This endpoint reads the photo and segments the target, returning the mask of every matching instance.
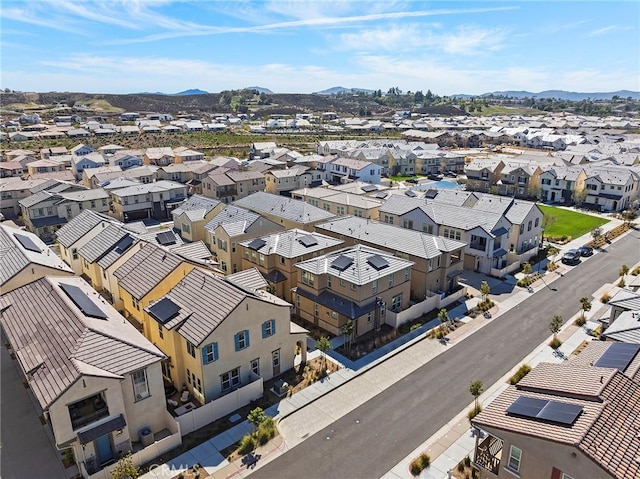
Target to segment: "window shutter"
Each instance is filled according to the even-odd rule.
[[[275,319],[271,319],[273,320],[270,320],[271,324],[271,329],[272,335],[275,335],[276,331]]]
[[[235,345],[235,351],[239,351],[240,350],[239,337],[239,333],[236,333],[234,337]]]
[[[219,343],[215,342],[213,344],[213,350],[214,362],[216,359],[217,361],[219,357],[218,350],[218,344]]]
[[[245,330],[245,346],[247,349],[250,345],[249,340],[249,330]]]
[[[263,322],[262,325],[262,337],[263,339],[267,337],[267,322]]]
[[[202,359],[202,363],[203,365],[207,365],[209,361],[208,360],[207,353],[208,349],[208,345],[204,347],[203,347],[201,351]]]

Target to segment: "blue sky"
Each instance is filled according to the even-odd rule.
[[[509,90],[537,91],[555,89],[586,92],[640,89],[640,1],[572,1],[424,2],[412,1],[273,1],[67,0],[3,0],[0,9],[1,31],[1,87],[25,91],[80,91],[100,93],[161,92],[172,93],[195,87],[211,92],[254,86],[266,87],[277,93],[309,93],[336,86],[389,90],[394,85],[405,91],[428,90],[441,95]]]

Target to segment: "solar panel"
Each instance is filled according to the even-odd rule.
[[[162,245],[166,245],[175,244],[176,242],[176,238],[172,231],[166,231],[157,234],[156,237],[157,242]]]
[[[82,289],[76,286],[62,283],[58,285],[81,311],[85,315],[91,317],[102,319],[106,319],[108,317],[93,301]]]
[[[258,250],[264,246],[265,244],[266,246],[266,241],[260,238],[257,238],[253,240],[248,244],[248,248],[249,248],[253,250]]]
[[[536,418],[565,425],[572,425],[581,413],[583,409],[580,405],[556,401],[549,401],[547,405],[539,412]]]
[[[318,241],[317,240],[314,236],[310,235],[307,235],[303,236],[298,240],[303,246],[308,247],[318,245]]]
[[[523,396],[519,396],[509,407],[506,412],[514,415],[533,418],[536,418],[537,415],[548,402],[547,400]]]
[[[159,301],[149,308],[150,314],[160,321],[164,324],[164,323],[178,314],[180,307],[168,298],[164,298]]]
[[[372,267],[378,271],[383,269],[389,266],[389,263],[383,258],[379,255],[372,255],[367,261]]]
[[[349,257],[342,255],[341,255],[332,262],[331,265],[334,268],[340,271],[344,271],[345,270],[353,263],[353,259]]]
[[[119,254],[121,254],[125,251],[130,247],[134,240],[134,239],[131,235],[127,234],[116,244],[115,251]]]
[[[31,238],[25,235],[14,233],[14,237],[17,239],[24,249],[31,251],[38,252],[42,252],[41,248],[37,246]]]
[[[384,192],[380,192],[375,195],[376,199],[377,198],[383,199],[387,197],[388,195],[388,193]]]
[[[377,187],[374,185],[365,185],[360,189],[365,192],[371,192],[377,190]]]
[[[415,197],[418,195],[412,190],[407,190],[403,193],[407,196],[411,197]]]
[[[507,409],[507,413],[517,416],[547,421],[565,425],[572,425],[583,410],[583,407],[579,405],[557,401],[536,398],[524,396],[519,396]]]
[[[621,372],[625,370],[640,350],[640,344],[622,343],[613,343],[593,366],[599,367],[614,368],[620,370]]]

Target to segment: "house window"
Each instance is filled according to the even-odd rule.
[[[302,281],[303,283],[313,287],[315,282],[315,275],[307,271],[302,270]]]
[[[235,350],[238,351],[245,349],[249,346],[249,330],[244,330],[235,334],[234,338],[235,344]]]
[[[252,250],[251,253],[251,260],[253,263],[257,263],[257,252],[254,250]]]
[[[408,281],[409,280],[410,270],[408,267],[406,268],[405,269],[405,274],[404,272],[405,280],[406,281]]]
[[[403,228],[408,229],[413,229],[413,221],[411,220],[403,220]]]
[[[217,342],[216,342],[206,345],[202,349],[202,360],[205,365],[215,361],[219,358],[218,353],[218,346]]]
[[[521,224],[520,226],[520,230],[519,233],[522,234],[524,233],[524,224]]]
[[[296,295],[296,307],[299,308],[300,308],[300,296],[298,295]]]
[[[519,472],[519,467],[520,469],[522,450],[512,445],[510,446],[510,450],[508,464],[508,468],[515,472]]]
[[[187,381],[190,385],[191,383],[191,374],[189,369],[187,367],[186,371],[187,375],[186,373]]]
[[[314,316],[318,317],[319,315],[319,307],[317,303],[314,303]]]
[[[350,283],[350,289],[353,291],[357,290],[356,289],[356,284],[354,283]]]
[[[433,234],[433,226],[429,224],[424,224],[422,229],[423,233],[432,234]]]
[[[236,368],[223,374],[220,376],[221,380],[221,387],[223,392],[227,391],[239,385],[240,385],[240,368]]]
[[[402,293],[393,297],[392,300],[391,309],[396,312],[400,311],[402,304]]]
[[[529,221],[528,224],[527,231],[531,231],[532,225],[532,221]]]
[[[338,215],[344,215],[345,213],[345,208],[342,206],[337,206],[336,210]]]
[[[271,336],[275,334],[276,330],[275,325],[275,319],[271,319],[262,323],[262,337],[263,339]]]
[[[376,279],[372,281],[372,294],[377,294],[378,288],[378,280]]]
[[[260,376],[260,369],[259,358],[257,358],[250,361],[250,369],[255,375]]]
[[[139,401],[144,399],[150,396],[149,388],[148,386],[146,368],[135,371],[131,374],[133,383],[133,389],[134,393],[135,401]]]
[[[221,269],[225,272],[227,272],[228,268],[226,261],[221,261]]]
[[[394,275],[393,273],[388,276],[388,287],[391,288],[394,286]]]
[[[331,311],[331,315],[332,319],[338,319],[338,313],[334,311]]]
[[[246,247],[243,248],[244,252],[243,254],[244,258],[248,260],[249,258],[249,249]]]
[[[371,324],[373,319],[373,316],[371,310],[369,313],[368,311],[367,318],[367,324]]]
[[[227,243],[225,240],[219,239],[218,240],[218,248],[221,250],[226,252],[227,250]]]
[[[273,369],[275,370],[279,368],[280,366],[280,349],[278,349],[272,352],[272,361]]]
[[[162,324],[158,323],[158,332],[160,339],[164,339],[163,331],[163,327]]]
[[[284,265],[285,263],[286,265],[286,258],[281,256],[280,259],[280,264]]]
[[[197,378],[197,386],[198,392],[202,393],[202,387],[200,378]]]
[[[262,266],[264,266],[265,262],[265,258],[264,254],[260,253],[259,256],[259,264]]]
[[[185,340],[188,354],[194,358],[196,357],[196,354],[195,349],[196,351],[195,345],[190,342],[189,340]]]
[[[332,287],[332,277],[331,275],[327,275],[327,288],[331,289]]]
[[[190,228],[189,224],[184,223],[183,225],[182,223],[182,231],[186,233],[190,233]]]
[[[79,259],[78,258],[78,253],[76,248],[73,248],[72,251],[72,258],[75,260]]]
[[[132,302],[134,307],[139,311],[140,311],[140,306],[139,302],[136,298],[132,297]]]
[[[537,228],[539,225],[539,218],[536,218],[535,221],[535,227]]]
[[[565,473],[562,473],[561,478],[562,479],[573,479],[572,477]]]

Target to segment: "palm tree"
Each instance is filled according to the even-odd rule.
[[[316,341],[316,346],[320,351],[322,355],[322,370],[325,371],[326,369],[326,355],[327,351],[331,349],[332,347],[331,343],[328,337],[323,336]]]
[[[484,302],[486,302],[490,293],[490,287],[487,281],[482,281],[481,284],[480,290],[482,295],[483,301]]]
[[[344,337],[345,343],[349,352],[351,351],[351,347],[353,334],[355,327],[355,322],[350,320],[344,323],[341,328],[341,332]]]

